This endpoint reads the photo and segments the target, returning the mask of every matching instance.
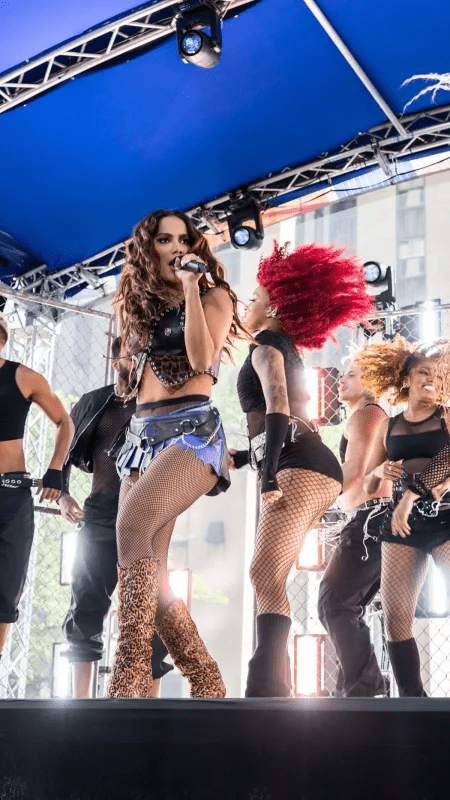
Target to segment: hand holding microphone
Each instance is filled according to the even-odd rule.
[[[188,259],[184,261],[178,257],[172,260],[170,263],[174,268],[188,272],[200,274],[204,274],[210,271],[209,270],[208,266],[194,255],[190,254],[187,256],[182,257]],[[180,262],[177,264],[176,262]]]

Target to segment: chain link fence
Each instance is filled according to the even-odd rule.
[[[37,507],[33,549],[18,622],[12,627],[0,665],[0,698],[27,699],[67,696],[70,692],[68,665],[62,654],[66,646],[60,628],[70,602],[70,566],[76,532],[52,507]],[[10,294],[5,310],[11,330],[5,357],[22,362],[45,375],[68,410],[86,392],[112,381],[110,361],[105,358],[114,334],[110,315],[90,309],[75,309],[63,303],[25,299]],[[320,581],[347,515],[337,508],[329,512],[317,532],[311,533],[288,582],[293,618],[291,652],[296,692],[300,695],[333,695],[337,673],[334,650],[318,619],[317,598]],[[378,322],[369,328],[338,332],[337,342],[307,357],[308,378],[312,405],[310,416],[320,418],[323,441],[338,455],[338,446],[345,422],[345,413],[338,401],[338,381],[351,348],[393,337],[397,331],[411,341],[431,341],[439,336],[450,337],[450,307],[432,303],[397,311],[380,313]],[[415,629],[421,655],[424,686],[430,696],[450,696],[450,624],[448,618],[448,589],[442,576],[430,560],[430,568],[417,605]],[[231,446],[242,447],[245,441],[245,422],[236,402],[235,387],[237,370],[246,353],[246,348],[239,348],[235,367],[222,367],[220,382],[214,396],[221,410]],[[35,478],[42,475],[53,448],[53,431],[36,405],[31,407],[25,440],[27,467]],[[380,666],[385,675],[392,695],[395,691],[386,655],[383,620],[379,599],[375,598],[366,614]],[[71,493],[81,506],[90,490],[91,477],[74,469],[71,478]],[[114,629],[114,610],[106,627],[106,652],[109,659]]]

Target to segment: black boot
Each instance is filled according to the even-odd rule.
[[[287,678],[287,644],[291,623],[290,617],[273,613],[259,614],[256,619],[257,639],[257,647],[249,663],[249,669],[245,697],[289,697],[291,693]]]
[[[413,637],[407,640],[387,643],[388,652],[394,675],[398,688],[401,697],[426,697],[421,678],[420,671],[420,659],[417,644]]]

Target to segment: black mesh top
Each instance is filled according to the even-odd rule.
[[[100,417],[94,433],[95,441],[93,452],[93,478],[91,490],[91,494],[119,494],[120,486],[120,479],[117,473],[115,460],[108,455],[108,451],[118,431],[128,423],[135,410],[135,403],[124,404],[120,399],[112,398],[108,403]],[[70,463],[66,472],[65,491],[69,492],[69,480],[71,468]]]
[[[255,338],[258,344],[271,346],[283,353],[290,410],[291,415],[308,421],[306,409],[308,398],[306,387],[303,362],[290,336],[282,331],[263,330]],[[237,390],[242,410],[247,414],[248,431],[250,439],[263,431],[265,427],[266,404],[260,380],[252,364],[252,354],[256,346],[252,344],[249,349],[249,353],[239,373],[237,381]]]
[[[450,441],[450,437],[446,428],[441,409],[437,409],[434,413],[420,422],[411,422],[405,419],[403,413],[392,418],[389,422],[386,446],[388,459],[394,461],[403,460],[403,467],[408,475],[422,472],[429,463]]]

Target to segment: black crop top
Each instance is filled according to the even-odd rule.
[[[403,413],[397,415],[389,420],[386,442],[386,448],[388,459],[394,461],[403,460],[403,467],[408,474],[418,473],[422,471],[433,457],[439,453],[450,441],[450,437],[447,431],[441,410],[437,409],[432,415],[419,422],[411,422],[405,419]]]
[[[31,402],[24,397],[18,388],[15,375],[20,363],[6,360],[2,367],[0,367],[0,441],[9,441],[23,438],[26,420],[30,408]]]
[[[291,415],[295,416],[307,421],[306,405],[308,398],[306,387],[303,362],[290,336],[282,331],[263,330],[255,338],[258,344],[272,346],[283,354],[289,403]],[[237,381],[237,390],[241,408],[247,415],[248,428],[250,439],[264,430],[265,424],[266,405],[263,391],[260,380],[252,364],[252,353],[257,345],[251,344],[249,353],[240,370]]]
[[[135,396],[144,371],[145,363],[149,363],[155,375],[162,384],[168,387],[183,385],[191,378],[198,375],[212,375],[214,384],[216,384],[221,360],[221,353],[217,357],[211,367],[203,371],[196,371],[192,369],[187,355],[184,336],[185,324],[185,305],[184,300],[179,306],[167,308],[154,318],[151,325],[149,339],[146,349],[135,354],[136,367],[135,390],[129,396]]]

